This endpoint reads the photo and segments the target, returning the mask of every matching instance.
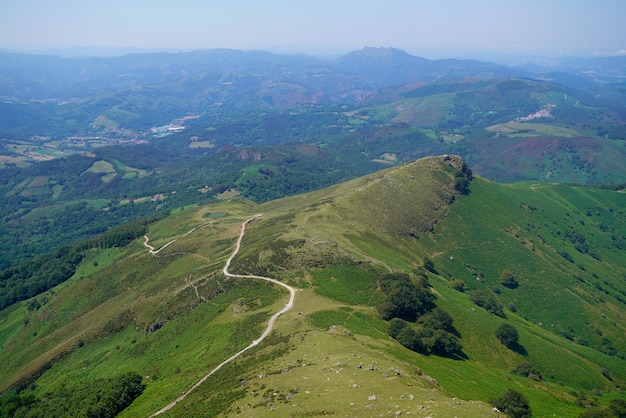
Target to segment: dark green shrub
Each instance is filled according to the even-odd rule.
[[[470,299],[477,305],[483,308],[489,312],[501,317],[506,317],[503,310],[502,305],[491,295],[486,294],[480,290],[474,290],[470,292]]]
[[[395,318],[401,318],[410,321],[415,321],[417,317],[432,309],[433,305],[432,301],[433,297],[427,286],[427,281],[423,279],[412,281],[408,274],[387,274],[379,278],[380,286],[385,294],[385,299],[378,307],[379,312],[383,319],[388,320]]]
[[[388,329],[388,333],[392,338],[396,339],[398,334],[405,328],[409,325],[407,322],[399,318],[394,318],[389,321]]]
[[[518,333],[516,328],[508,323],[504,323],[498,327],[495,331],[495,335],[502,344],[509,348],[513,347],[517,344],[518,340]]]
[[[501,272],[500,277],[500,283],[505,287],[513,289],[518,287],[519,285],[515,278],[513,273],[510,270],[506,269]]]
[[[396,340],[405,347],[411,350],[416,351],[423,351],[425,347],[420,335],[416,330],[409,326],[407,326],[400,331],[397,335]]]
[[[423,264],[425,269],[431,272],[436,273],[434,263],[430,258],[426,257],[424,257]]]
[[[458,292],[463,292],[468,289],[467,288],[466,283],[459,279],[455,279],[450,282],[449,286],[455,290],[460,291]]]
[[[420,317],[419,322],[425,327],[433,329],[439,329],[449,331],[453,329],[452,325],[453,319],[447,312],[442,309],[435,307],[433,310],[427,313]]]
[[[490,403],[499,410],[511,418],[527,418],[532,416],[532,412],[527,399],[520,393],[512,389],[508,389],[498,398],[490,399]]]
[[[514,374],[521,376],[526,377],[532,380],[539,381],[543,379],[541,372],[529,363],[525,362],[517,365],[513,371]]]
[[[428,344],[428,348],[432,353],[440,355],[448,355],[457,352],[461,351],[462,347],[457,338],[449,332],[440,329],[433,332],[433,336],[429,339]]]
[[[612,399],[608,405],[608,409],[619,418],[626,418],[626,400],[624,399]]]

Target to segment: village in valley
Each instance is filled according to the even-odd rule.
[[[128,129],[112,128],[106,128],[99,132],[94,134],[74,135],[63,138],[54,138],[47,136],[32,136],[27,139],[0,138],[0,169],[15,167],[25,167],[37,162],[46,161],[64,157],[73,154],[83,154],[91,152],[95,148],[114,145],[122,145],[127,146],[147,143],[150,137],[155,138],[164,137],[184,130],[184,122],[191,119],[197,119],[199,115],[194,115],[176,119],[167,124],[154,127],[145,132],[136,132]]]
[[[545,108],[538,111],[532,114],[514,119],[512,122],[528,122],[536,119],[548,117],[550,116],[551,110],[556,106],[553,104],[547,104]]]

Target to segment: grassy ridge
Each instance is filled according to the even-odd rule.
[[[232,268],[238,272],[270,275],[299,287],[294,308],[280,318],[270,338],[223,369],[173,409],[168,415],[219,416],[288,414],[378,415],[394,411],[461,417],[489,416],[491,408],[486,402],[511,387],[527,396],[536,416],[576,416],[595,398],[600,403],[617,396],[626,379],[624,353],[623,255],[621,249],[626,194],[613,191],[542,184],[499,185],[480,179],[473,180],[468,196],[455,191],[458,172],[456,159],[428,158],[319,191],[257,205],[240,199],[179,212],[151,226],[148,234],[155,248],[177,239],[156,255],[149,255],[139,239],[124,248],[89,253],[73,279],[39,296],[40,308],[28,311],[28,300],[0,312],[1,364],[0,380],[5,387],[38,370],[42,375],[26,391],[40,396],[65,384],[77,385],[131,371],[144,375],[145,391],[121,416],[147,416],[178,396],[213,367],[260,335],[268,317],[283,306],[287,295],[270,283],[225,278],[220,271],[232,249],[242,221],[257,213],[264,214],[249,226]],[[420,271],[425,255],[434,261],[436,273],[427,272],[437,305],[451,314],[463,348],[462,360],[423,354],[408,350],[387,336],[386,325],[375,308],[381,297],[376,277],[389,271]],[[505,308],[505,318],[494,315],[475,305],[468,296],[473,289],[494,295]],[[519,347],[512,351],[498,342],[493,332],[501,323],[512,323],[519,331]],[[529,362],[544,375],[540,382],[511,373],[522,362]],[[519,286],[510,289],[499,282],[505,268],[513,273]],[[462,280],[467,290],[461,293],[450,285]],[[208,212],[225,214],[217,218],[207,218]]]
[[[410,253],[414,252],[413,264],[420,253],[432,257],[446,282],[446,287],[434,286],[443,295],[452,296],[447,286],[452,279],[462,279],[470,289],[480,289],[490,293],[495,285],[501,293],[497,297],[506,305],[513,302],[517,313],[507,312],[507,316],[518,326],[528,328],[521,332],[525,356],[494,357],[494,328],[503,320],[489,315],[478,321],[464,321],[456,325],[462,335],[470,358],[479,359],[481,364],[492,356],[491,367],[510,372],[516,364],[525,360],[535,364],[552,383],[544,390],[549,393],[560,393],[559,399],[566,402],[580,401],[581,394],[574,396],[558,389],[561,384],[585,390],[610,388],[615,384],[600,372],[607,369],[618,382],[624,380],[624,303],[622,233],[626,228],[623,210],[625,195],[618,192],[544,184],[499,185],[480,179],[472,184],[470,197],[459,198],[433,234],[409,244],[400,238],[394,243],[395,255],[386,257],[392,251],[380,251],[389,241],[379,246],[375,243],[383,239],[380,235],[364,239],[355,234],[351,236],[364,252],[377,255],[383,261],[396,260],[402,248],[408,252],[406,259],[411,263]],[[467,391],[467,382],[477,371],[472,361],[462,378],[444,385],[455,393],[476,396],[476,391]],[[455,313],[455,320],[467,318],[467,312],[474,314],[481,308],[465,303],[448,304],[442,302],[447,310]],[[515,289],[508,289],[498,282],[503,269],[511,269],[521,285]],[[549,410],[552,401],[536,391],[531,398]],[[434,363],[437,376],[447,376],[438,359]],[[502,387],[511,376],[505,372],[494,387]]]
[[[456,304],[441,303],[454,313],[471,361],[457,365],[458,377],[446,382],[445,387],[462,396],[489,399],[512,378],[511,372],[517,364],[528,361],[540,368],[546,381],[540,385],[523,378],[516,378],[520,387],[527,388],[530,398],[545,411],[571,416],[585,400],[585,391],[612,390],[624,380],[623,339],[622,264],[619,231],[624,230],[623,194],[590,188],[575,188],[544,183],[539,184],[499,185],[480,179],[472,185],[470,195],[459,198],[435,228],[435,233],[408,237],[385,230],[377,220],[369,221],[378,208],[395,204],[421,211],[405,194],[397,194],[391,203],[383,202],[391,196],[376,192],[374,187],[364,194],[363,189],[373,181],[371,175],[364,180],[347,184],[358,195],[365,194],[369,200],[356,198],[340,186],[332,192],[333,198],[291,220],[290,227],[307,236],[324,235],[340,242],[349,239],[341,248],[350,249],[357,259],[375,259],[384,266],[409,270],[418,267],[424,254],[433,258],[441,276],[434,286],[440,296],[461,298]],[[507,319],[491,316],[470,302],[468,296],[449,289],[452,279],[462,279],[469,289],[478,289],[491,294],[497,286],[497,297],[504,306],[515,306],[516,313],[506,310]],[[499,324],[510,320],[520,329],[522,354],[513,353],[499,345],[492,333]],[[493,369],[484,379],[498,383],[468,390],[467,381],[485,373],[480,369],[486,365]],[[504,269],[511,269],[520,284],[515,290],[502,285],[499,278]],[[396,171],[390,170],[378,178],[400,182],[409,177],[404,167]],[[439,358],[434,358],[431,363],[437,375],[447,374]],[[466,320],[468,312],[483,312],[478,322]],[[341,286],[337,286],[333,297],[343,301]],[[581,246],[578,233],[583,235],[588,248]],[[285,207],[294,200],[285,200],[280,203]],[[609,370],[612,381],[602,374]],[[345,314],[336,314],[340,323]],[[431,197],[422,193],[425,201]],[[323,286],[327,279],[318,281]],[[387,214],[396,215],[392,209]]]

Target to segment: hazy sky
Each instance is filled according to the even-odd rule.
[[[388,46],[400,48],[417,55],[443,55],[452,52],[456,55],[478,51],[498,51],[550,55],[581,54],[626,52],[626,0],[318,0],[98,0],[0,0],[0,48],[25,49],[41,49],[57,47],[94,46],[194,49],[213,48],[259,49],[314,53],[321,52],[340,53],[368,46]]]

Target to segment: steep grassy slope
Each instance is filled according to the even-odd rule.
[[[497,285],[501,291],[500,298],[505,304],[514,303],[517,308],[517,314],[571,340],[597,348],[609,354],[624,357],[626,353],[624,310],[626,295],[624,252],[626,226],[624,209],[625,193],[599,189],[570,187],[556,184],[521,184],[502,186],[480,180],[472,184],[472,192],[482,199],[463,199],[454,210],[452,215],[428,244],[444,276],[463,279],[472,288],[489,289]],[[520,286],[515,288],[509,288],[499,283],[503,270],[511,270]]]
[[[268,318],[285,304],[285,291],[262,281],[226,278],[220,270],[232,249],[242,221],[257,213],[263,214],[249,226],[232,271],[268,275],[285,281],[298,288],[294,309],[280,318],[271,337],[222,369],[170,411],[168,416],[373,415],[399,412],[437,416],[480,417],[492,414],[487,401],[511,387],[527,397],[536,416],[577,416],[595,397],[601,403],[617,396],[626,379],[624,324],[624,259],[619,247],[623,244],[625,194],[612,191],[541,184],[498,185],[479,178],[472,181],[469,194],[461,195],[468,175],[459,157],[434,157],[395,167],[323,190],[257,205],[239,200],[179,212],[149,228],[150,245],[159,248],[171,242],[158,253],[151,256],[140,240],[124,248],[91,253],[73,279],[38,297],[38,310],[28,301],[1,311],[0,329],[0,381],[4,389],[18,382],[36,397],[132,371],[144,376],[145,390],[122,416],[147,416],[179,396],[215,366],[260,336]],[[376,307],[381,301],[378,278],[388,271],[427,274],[437,305],[451,314],[463,348],[459,356],[443,357],[412,352],[390,338]],[[474,305],[469,296],[474,289],[490,294],[497,285],[496,299],[508,307],[503,318]],[[513,324],[519,331],[519,344],[512,351],[498,342],[493,331],[503,323]],[[544,378],[536,381],[510,372],[523,362],[530,362]],[[518,284],[514,289],[499,284],[502,270],[510,270]],[[435,262],[434,273],[421,269],[425,255]],[[461,280],[467,290],[459,292]]]

